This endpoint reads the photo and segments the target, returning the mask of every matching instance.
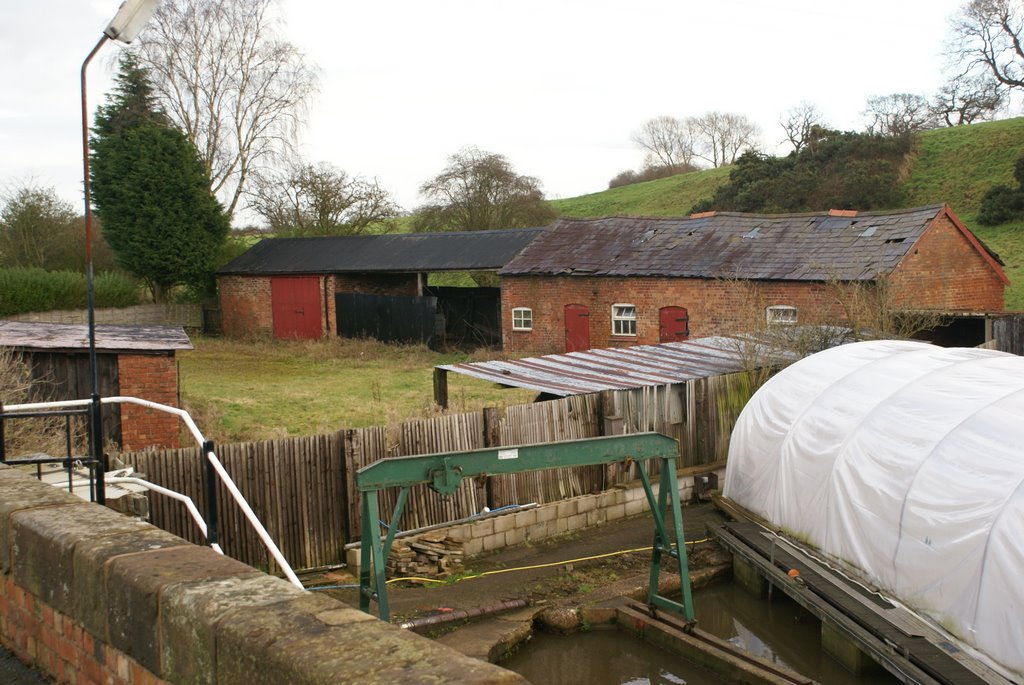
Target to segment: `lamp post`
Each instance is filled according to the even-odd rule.
[[[81,67],[81,97],[84,193],[85,252],[88,324],[88,342],[91,403],[89,413],[90,455],[94,460],[96,472],[96,502],[105,505],[105,457],[103,453],[103,443],[101,409],[96,348],[92,245],[92,222],[89,163],[87,89],[86,75],[89,63],[107,40],[115,40],[127,44],[135,39],[156,10],[161,0],[125,0],[97,43],[87,56]]]

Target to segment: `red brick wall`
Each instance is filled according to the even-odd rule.
[[[273,332],[273,323],[271,301],[271,282],[269,277],[237,276],[220,276],[218,280],[218,285],[223,335],[230,337],[248,337],[260,335],[270,336]]]
[[[177,406],[178,379],[175,358],[171,355],[138,355],[120,354],[118,358],[119,389],[121,394],[172,406]],[[125,452],[153,447],[179,448],[179,418],[171,414],[131,404],[121,404],[121,420],[122,448]]]
[[[894,271],[890,281],[895,301],[906,306],[937,309],[954,312],[1000,311],[1004,306],[1004,284],[989,262],[982,256],[946,214],[941,214],[925,232],[911,251]]]
[[[0,585],[0,632],[4,637],[4,643],[14,652],[27,659],[58,682],[80,685],[155,685],[167,682],[158,678],[124,653],[96,639],[71,617],[57,611],[15,583],[8,575]]]
[[[748,282],[674,278],[534,277],[503,277],[501,294],[503,345],[505,351],[514,354],[543,354],[564,352],[564,305],[579,304],[589,307],[590,343],[595,348],[659,343],[659,309],[669,305],[688,309],[690,338],[704,337],[754,328],[764,321],[764,308],[773,305],[792,305],[802,311],[835,317],[840,315],[828,288],[824,284],[791,282]],[[627,303],[637,306],[637,336],[612,336],[611,306],[617,303]],[[513,307],[530,307],[533,311],[533,330],[529,332],[512,331],[512,311]]]

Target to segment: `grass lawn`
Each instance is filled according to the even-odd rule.
[[[432,372],[434,365],[472,360],[469,354],[434,352],[422,346],[390,346],[370,341],[334,340],[310,342],[267,341],[241,342],[217,338],[197,337],[193,339],[195,350],[179,353],[182,401],[206,436],[219,442],[236,442],[321,433],[340,429],[381,425],[412,418],[438,415],[433,403]],[[505,406],[532,402],[535,392],[508,388],[449,373],[450,412],[468,411],[488,406]]]

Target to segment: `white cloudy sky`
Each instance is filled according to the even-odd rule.
[[[304,155],[312,161],[327,161],[355,175],[376,176],[407,209],[418,204],[417,186],[444,167],[447,156],[468,144],[507,156],[519,172],[539,177],[549,197],[568,197],[602,190],[616,172],[640,166],[642,158],[629,136],[645,119],[662,114],[684,116],[719,110],[745,114],[761,125],[768,150],[781,140],[780,115],[801,100],[815,103],[835,128],[861,129],[866,97],[897,92],[931,94],[941,85],[942,48],[949,18],[965,0],[711,0],[520,0],[514,3],[483,0],[281,0],[286,36],[321,67],[321,87],[302,138]],[[78,205],[81,201],[79,69],[120,0],[3,0],[0,4],[0,186],[31,178]],[[110,86],[111,58],[119,48],[110,44],[90,68],[90,104],[95,105]]]

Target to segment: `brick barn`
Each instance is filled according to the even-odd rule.
[[[96,325],[96,343],[99,390],[101,397],[130,396],[178,407],[178,380],[176,351],[194,349],[182,327],[113,325]],[[30,364],[33,378],[32,401],[89,399],[91,390],[88,348],[88,331],[86,325],[0,321],[0,346],[17,351]],[[179,421],[176,416],[135,405],[104,405],[103,412],[104,438],[117,444],[124,452],[154,447],[179,448]]]
[[[952,316],[957,344],[979,344],[991,337],[986,313],[1002,311],[1007,280],[997,256],[986,249],[946,205],[887,212],[832,211],[812,214],[762,215],[711,212],[679,218],[607,218],[587,220],[560,219],[500,271],[504,352],[518,356],[677,341],[750,330],[751,300],[756,299],[758,316],[768,323],[788,324],[818,319],[845,320],[835,289],[845,284],[885,282],[894,304],[905,309],[937,310]]]
[[[458,271],[496,273],[543,229],[510,229],[493,231],[264,239],[220,270],[217,274],[223,333],[232,337],[271,336],[277,338],[316,339],[336,334],[351,337],[368,336],[387,341],[428,341],[436,334],[449,337],[476,336],[499,343],[500,307],[496,277],[492,288],[432,288],[427,281],[429,273]]]

